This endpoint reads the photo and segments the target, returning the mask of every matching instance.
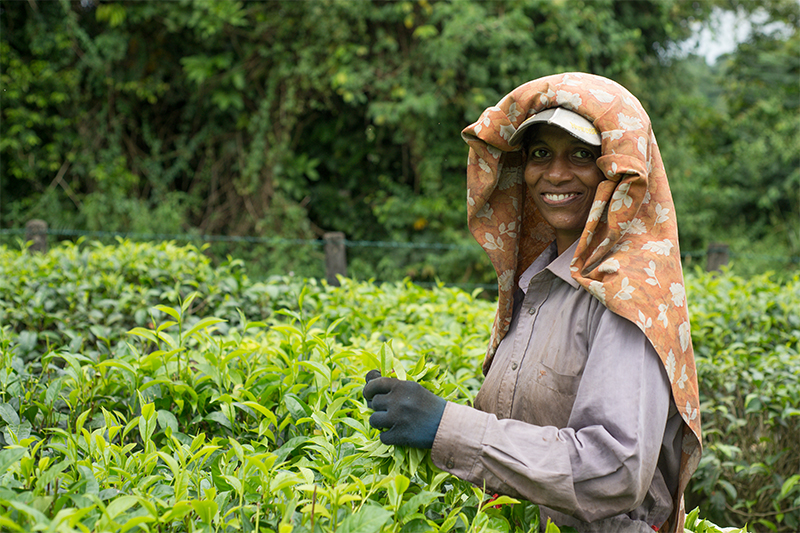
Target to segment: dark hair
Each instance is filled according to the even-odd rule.
[[[523,155],[527,158],[528,153],[531,140],[534,134],[540,130],[543,124],[534,124],[527,129],[524,134],[521,145]]]

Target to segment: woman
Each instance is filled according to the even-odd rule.
[[[467,182],[469,229],[490,257],[498,274],[499,302],[484,367],[486,378],[472,408],[444,401],[414,383],[368,374],[364,394],[375,411],[370,420],[384,443],[432,448],[432,459],[437,466],[488,490],[538,502],[543,520],[589,532],[683,531],[682,494],[700,456],[699,400],[671,194],[649,119],[637,99],[615,82],[590,74],[568,73],[538,79],[516,88],[461,134],[470,147]]]

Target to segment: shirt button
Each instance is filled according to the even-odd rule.
[[[536,313],[536,309],[535,307],[531,307],[529,310],[529,314],[532,315],[534,315]]]
[[[446,463],[446,467],[449,469],[453,469],[454,467],[454,461],[452,457],[448,458],[448,459]]]
[[[517,362],[513,362],[511,366],[512,370],[516,370],[518,368],[518,364]]]

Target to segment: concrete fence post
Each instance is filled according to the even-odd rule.
[[[713,242],[708,245],[707,260],[707,272],[717,272],[721,271],[721,267],[728,264],[729,260],[729,246],[725,243],[717,242]]]
[[[345,234],[342,232],[326,232],[323,237],[325,246],[326,279],[331,286],[339,286],[340,284],[336,276],[340,275],[346,278],[347,274],[347,264],[345,244]]]
[[[44,220],[34,219],[26,222],[26,227],[25,240],[32,243],[28,249],[29,252],[47,252],[47,235],[48,225]]]

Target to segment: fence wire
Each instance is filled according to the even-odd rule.
[[[272,245],[300,245],[322,247],[328,242],[324,239],[291,239],[276,237],[238,236],[212,235],[202,234],[198,235],[184,234],[119,232],[111,231],[95,231],[48,228],[37,233],[58,237],[81,237],[103,239],[118,238],[141,241],[170,241],[220,243],[242,243]],[[415,249],[422,250],[475,250],[478,244],[468,245],[443,243],[348,240],[344,238],[343,243],[346,247],[353,248]],[[800,263],[800,256],[780,256],[764,254],[740,253],[729,250],[727,255],[732,259],[736,259],[794,263]],[[708,256],[709,250],[681,251],[681,257],[687,261]],[[21,236],[30,235],[31,231],[24,228],[13,228],[11,229],[0,229],[0,236]],[[497,290],[496,285],[459,283],[445,283],[444,286],[454,286],[466,288],[481,288],[487,290]],[[421,282],[414,282],[421,286],[436,286],[436,282]]]

